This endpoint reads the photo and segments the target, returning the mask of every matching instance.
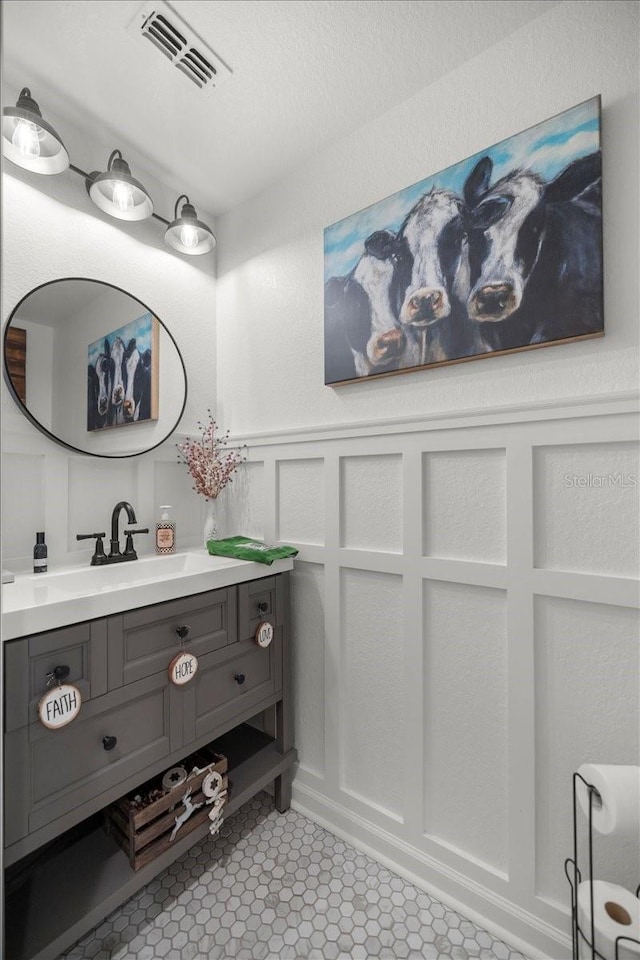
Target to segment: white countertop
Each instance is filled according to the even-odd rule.
[[[294,568],[292,559],[277,560],[271,565],[209,555],[201,548],[165,556],[142,557],[134,561],[95,567],[87,565],[59,568],[45,574],[17,574],[14,582],[2,585],[2,642],[9,640],[136,608],[274,575]]]

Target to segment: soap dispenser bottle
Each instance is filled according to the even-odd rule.
[[[33,549],[33,574],[46,573],[48,564],[48,552],[44,532],[36,532],[36,543]]]
[[[175,552],[175,540],[176,528],[175,523],[170,517],[169,512],[171,509],[171,505],[160,505],[161,519],[156,525],[156,554],[170,554]]]

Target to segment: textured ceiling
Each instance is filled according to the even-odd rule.
[[[171,6],[233,70],[233,78],[206,98],[149,43],[128,34],[126,29],[144,0],[4,0],[3,5],[3,66],[6,79],[16,86],[30,85],[46,117],[48,109],[79,124],[90,134],[101,127],[117,137],[114,146],[128,145],[154,175],[179,192],[188,191],[196,205],[215,213],[226,211],[256,193],[334,141],[391,108],[554,6],[556,0],[255,0],[173,0]]]

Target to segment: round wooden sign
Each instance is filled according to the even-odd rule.
[[[184,685],[191,681],[195,675],[198,669],[198,662],[197,657],[192,654],[183,651],[172,660],[169,666],[169,678],[173,684],[180,686]]]
[[[218,798],[222,790],[223,782],[223,776],[217,771],[213,770],[204,776],[201,788],[205,796],[209,798],[208,802]]]
[[[261,621],[257,628],[255,635],[255,640],[258,645],[263,648],[267,648],[273,640],[274,630],[272,624],[267,621]]]
[[[41,723],[49,729],[60,729],[73,721],[79,713],[82,701],[80,691],[74,684],[62,684],[47,691],[40,700],[38,706],[38,713]]]

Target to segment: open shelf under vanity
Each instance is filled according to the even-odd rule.
[[[96,814],[59,838],[36,856],[18,862],[8,872],[7,881],[5,957],[9,960],[32,960],[53,957],[95,926],[106,916],[184,854],[195,844],[207,837],[209,826],[208,819],[181,840],[178,836],[171,848],[138,872],[133,871],[125,854],[105,829],[102,814]],[[229,762],[229,800],[225,807],[225,819],[233,814],[248,800],[292,766],[294,750],[282,755],[271,737],[245,723],[211,743],[211,748],[227,757]]]

